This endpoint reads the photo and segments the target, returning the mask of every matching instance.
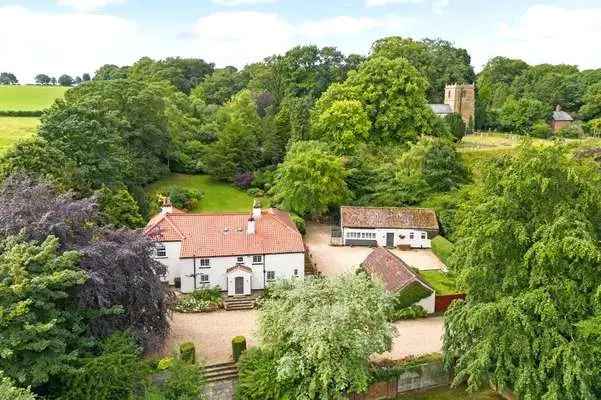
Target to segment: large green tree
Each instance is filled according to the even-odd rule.
[[[452,43],[441,39],[426,39],[422,41],[416,41],[412,39],[393,36],[377,40],[372,46],[371,57],[383,56],[390,59],[403,58],[407,59],[429,82],[428,97],[431,102],[440,103],[444,100],[444,85],[455,83],[474,83],[475,76],[471,62],[471,58],[466,50],[454,47]]]
[[[81,345],[80,339],[85,329],[81,314],[70,295],[74,289],[86,281],[87,276],[78,266],[79,254],[74,251],[59,253],[59,240],[55,237],[50,236],[41,243],[29,242],[22,237],[10,237],[2,241],[0,259],[0,351],[0,368],[20,384],[36,386],[47,382],[52,376],[56,377],[70,370]]]
[[[318,115],[314,115],[311,127],[314,138],[320,140],[331,143],[336,152],[340,154],[347,154],[351,153],[358,143],[366,141],[370,134],[371,123],[361,103],[357,100],[339,100],[332,103],[330,107]]]
[[[545,122],[550,119],[552,107],[538,100],[526,98],[517,100],[510,98],[504,104],[499,113],[499,121],[504,130],[511,131],[520,134],[528,134],[535,123],[540,122]]]
[[[237,174],[252,171],[260,164],[262,156],[259,146],[263,139],[261,120],[257,112],[256,104],[249,90],[244,90],[232,98],[223,108],[219,110],[216,116],[220,131],[217,137],[217,141],[208,147],[206,157],[206,164],[208,172],[215,177],[222,180],[232,181]]]
[[[371,124],[369,141],[383,143],[415,140],[419,134],[427,134],[431,132],[435,116],[427,105],[425,92],[428,86],[427,82],[411,64],[404,58],[391,59],[383,57],[373,57],[360,65],[359,70],[349,72],[348,77],[342,84],[332,84],[315,105],[315,114],[319,116],[327,111],[331,107],[333,102],[343,100],[355,100],[360,102],[368,116]]]
[[[157,179],[167,172],[166,159],[171,147],[171,139],[162,91],[158,88],[139,82],[127,80],[91,81],[67,92],[64,101],[57,101],[43,117],[38,135],[51,146],[59,150],[77,166],[80,175],[89,189],[99,188],[104,184],[111,186],[120,183],[128,185],[142,185]]]
[[[205,77],[192,91],[192,95],[201,99],[208,104],[213,104],[224,105],[234,95],[246,87],[249,78],[247,74],[240,72],[234,67],[230,66],[221,69],[217,69],[211,74]]]
[[[259,318],[259,331],[262,345],[274,352],[277,375],[273,376],[272,387],[278,387],[291,398],[316,399],[342,399],[348,392],[365,392],[370,382],[368,360],[371,355],[389,350],[391,345],[392,332],[385,315],[386,295],[383,289],[374,283],[364,273],[328,279],[317,279],[295,280],[270,286],[270,297],[262,303]]]
[[[450,268],[457,273],[458,286],[467,293],[466,301],[455,303],[445,315],[444,351],[447,365],[455,367],[455,384],[466,381],[470,389],[491,384],[513,390],[523,399],[595,399],[601,395],[600,373],[601,355],[601,176],[598,165],[589,160],[575,160],[567,148],[560,145],[541,147],[525,144],[516,153],[493,160],[483,171],[481,182],[460,210],[456,235],[458,239]]]
[[[128,78],[136,80],[151,82],[163,81],[167,81],[179,90],[187,94],[207,76],[213,72],[214,68],[214,64],[208,63],[201,59],[189,58],[171,57],[161,60],[156,61],[148,57],[143,57],[131,66],[128,71]]]
[[[589,119],[593,119],[601,117],[601,79],[600,82],[593,85],[588,88],[583,98],[583,105],[580,111],[584,118]]]
[[[324,143],[313,141],[301,141],[292,145],[283,163],[279,165],[276,173],[277,179],[272,191],[275,201],[285,209],[292,211],[300,215],[307,215],[318,216],[326,212],[330,206],[338,206],[348,197],[348,191],[345,181],[346,172],[341,158],[331,153]]]

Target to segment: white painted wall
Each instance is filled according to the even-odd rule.
[[[431,240],[429,239],[426,231],[411,229],[382,229],[384,228],[367,229],[342,228],[344,242],[345,246],[347,239],[354,239],[348,237],[346,233],[353,232],[362,233],[375,232],[377,244],[382,247],[386,246],[386,241],[387,233],[394,233],[394,246],[405,245],[409,245],[413,248],[431,248]],[[411,239],[411,234],[413,234],[413,239]],[[421,237],[425,234],[425,238]],[[404,235],[404,239],[400,237]],[[370,240],[368,239],[360,239],[363,240]]]
[[[237,264],[243,264],[251,269],[250,286],[252,290],[264,289],[267,271],[275,271],[275,279],[288,279],[294,277],[295,269],[298,277],[304,277],[304,253],[289,253],[285,254],[273,254],[263,255],[263,263],[253,264],[253,256],[243,256],[239,261],[238,256],[222,257],[211,257],[209,263],[209,267],[201,266],[201,258],[196,258],[196,288],[219,286],[223,291],[227,291],[229,286],[228,277],[226,271]],[[191,276],[194,272],[194,262],[192,258],[180,259],[181,242],[164,242],[166,249],[167,256],[155,259],[168,267],[168,282],[173,285],[175,277],[181,277],[181,290],[184,294],[194,291],[194,280]],[[209,277],[208,283],[202,283],[200,275],[206,273]]]
[[[416,303],[418,305],[422,307],[429,314],[431,314],[435,312],[435,292],[433,291],[431,295],[423,299]]]
[[[167,267],[167,276],[163,277],[163,281],[168,281],[170,285],[174,283],[174,278],[180,275],[179,270],[179,257],[181,250],[181,242],[165,242],[161,243],[165,246],[166,253],[166,257],[153,257]]]

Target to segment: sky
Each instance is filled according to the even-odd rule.
[[[601,0],[581,0],[532,1],[526,0],[487,1],[479,0],[170,0],[0,0],[0,71],[14,72],[22,82],[31,82],[36,74],[45,73],[57,77],[64,73],[75,76],[87,72],[92,73],[104,64],[130,65],[142,56],[161,58],[172,56],[201,58],[222,67],[228,65],[240,67],[301,44],[315,44],[319,46],[335,46],[345,53],[368,54],[372,41],[392,35],[416,38],[442,38],[468,50],[477,71],[493,56],[518,57],[530,63],[560,63],[575,64],[582,68],[601,68]]]

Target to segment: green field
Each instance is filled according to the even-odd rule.
[[[441,295],[446,295],[459,293],[458,292],[455,287],[455,280],[454,276],[444,272],[437,270],[422,270],[418,272],[424,280],[435,290],[436,294]]]
[[[146,190],[149,195],[153,197],[162,192],[167,192],[170,187],[175,186],[202,191],[204,195],[197,209],[190,211],[195,212],[250,212],[252,206],[253,200],[247,193],[230,185],[212,180],[208,175],[196,175],[174,174],[169,177],[149,185]]]
[[[34,111],[43,110],[49,108],[57,98],[62,98],[68,87],[56,86],[18,85],[0,85],[0,110],[5,111]]]
[[[31,117],[0,117],[0,154],[4,153],[12,145],[20,140],[31,137],[35,134],[40,123],[39,118]]]
[[[453,389],[447,388],[441,388],[422,392],[397,396],[396,400],[502,400],[502,397],[488,390],[482,391],[472,394],[467,393],[464,389],[460,388]]]

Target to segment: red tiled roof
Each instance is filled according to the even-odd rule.
[[[418,282],[429,288],[431,287],[424,282],[411,270],[409,266],[398,257],[386,249],[379,247],[371,252],[362,264],[362,266],[369,275],[379,279],[383,282],[385,290],[389,292],[397,292],[411,283]]]
[[[178,241],[182,242],[180,257],[208,257],[257,254],[271,254],[304,252],[302,236],[287,213],[273,209],[262,210],[261,217],[257,220],[254,234],[247,234],[247,224],[250,214],[246,213],[218,214],[167,213],[153,217],[144,230],[145,234],[158,241]]]
[[[386,228],[409,229],[425,229],[438,231],[439,227],[435,211],[427,208],[405,208],[383,207],[359,207],[343,206],[340,208],[341,216],[341,224],[343,227],[358,228]]]

